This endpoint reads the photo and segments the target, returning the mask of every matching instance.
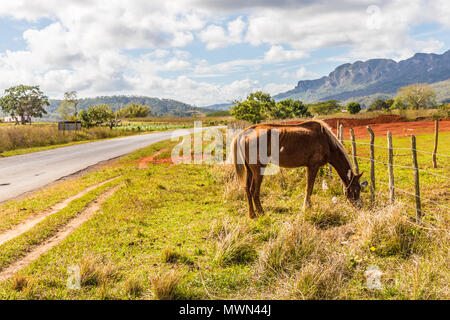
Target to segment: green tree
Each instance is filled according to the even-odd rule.
[[[415,110],[428,108],[432,107],[436,105],[436,95],[434,89],[430,85],[422,83],[419,83],[403,87],[399,89],[398,94],[399,99],[402,99],[409,109],[415,109]]]
[[[87,108],[87,110],[82,110],[79,114],[81,121],[83,126],[87,128],[95,126],[100,126],[107,123],[109,127],[112,128],[116,122],[116,116],[114,112],[109,105],[95,105]]]
[[[258,91],[249,95],[246,100],[241,102],[237,101],[234,102],[235,104],[231,110],[231,114],[237,119],[248,121],[252,123],[258,123],[268,115],[273,114],[276,104],[269,94]]]
[[[310,104],[309,103],[308,108],[312,114],[323,115],[325,115],[337,112],[341,110],[342,106],[340,105],[339,104],[337,100],[329,100],[327,101],[319,102],[314,104]]]
[[[386,110],[389,108],[387,103],[382,99],[378,99],[373,102],[372,103],[367,110],[370,111]]]
[[[405,110],[407,107],[401,98],[397,97],[398,98],[395,98],[391,106],[390,107],[391,110],[399,109],[400,110]]]
[[[357,102],[349,102],[347,106],[347,111],[351,114],[356,114],[360,112],[361,110],[361,105]]]
[[[306,117],[311,116],[307,107],[300,101],[291,99],[288,99],[277,102],[275,106],[268,115],[268,118],[273,119],[282,119],[295,118]]]
[[[16,119],[16,125],[19,121],[19,116],[22,124],[26,124],[26,117],[41,117],[48,112],[46,112],[45,107],[49,105],[48,97],[44,95],[38,86],[32,86],[18,85],[5,90],[5,94],[0,100],[0,105],[3,111]]]
[[[388,109],[391,109],[393,104],[394,104],[395,100],[396,99],[391,99],[393,98],[386,100],[385,102],[387,106]]]
[[[62,101],[60,107],[56,110],[59,114],[61,119],[66,120],[72,119],[76,120],[78,115],[78,113],[77,109],[78,103],[77,92],[75,91],[71,91],[69,92],[65,92],[64,96],[64,100]]]
[[[118,111],[118,116],[121,118],[143,118],[147,117],[151,115],[151,109],[149,106],[137,104],[133,102]]]

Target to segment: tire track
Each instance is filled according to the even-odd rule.
[[[118,190],[123,185],[117,185],[104,193],[91,203],[80,213],[59,230],[56,234],[33,249],[24,257],[14,262],[0,272],[0,281],[3,281],[9,278],[19,271],[24,268],[57,245],[69,236],[74,231],[80,227],[83,223],[87,221],[101,208],[102,204]]]
[[[119,177],[115,177],[94,185],[82,191],[77,194],[72,196],[61,202],[54,205],[47,211],[38,214],[21,222],[10,229],[7,230],[0,234],[0,245],[24,233],[32,228],[37,224],[42,221],[46,218],[60,211],[69,205],[73,201],[83,196],[89,192],[101,186],[118,178]]]

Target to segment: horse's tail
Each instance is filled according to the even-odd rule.
[[[232,157],[237,179],[241,185],[246,186],[247,174],[247,169],[245,163],[246,163],[245,158],[245,139],[242,135],[242,132],[233,139],[231,151],[232,151]]]

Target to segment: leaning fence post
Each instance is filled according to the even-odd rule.
[[[370,188],[371,194],[371,202],[372,204],[375,200],[375,165],[374,146],[374,133],[370,126],[367,126],[367,130],[369,131],[370,135],[370,172],[371,184]]]
[[[389,181],[390,199],[392,204],[393,204],[395,200],[394,195],[394,181],[393,160],[393,150],[392,139],[392,135],[390,131],[387,132],[388,150],[388,165],[389,177]]]
[[[416,209],[417,215],[417,219],[420,220],[422,216],[420,197],[419,173],[419,172],[417,160],[416,141],[415,135],[411,135],[411,136],[412,158],[414,170],[415,190]]]
[[[339,139],[342,144],[344,143],[343,132],[343,126],[341,123],[339,126]]]
[[[432,158],[433,164],[433,168],[437,168],[436,151],[437,153],[438,140],[439,122],[439,121],[437,118],[435,121],[435,133],[434,146]]]
[[[351,141],[352,145],[352,152],[354,165],[355,173],[358,174],[359,174],[359,168],[357,160],[356,144],[354,132],[353,128],[350,128]]]

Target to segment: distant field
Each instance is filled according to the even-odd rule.
[[[262,202],[267,214],[255,220],[248,220],[243,192],[234,181],[233,168],[221,165],[176,165],[162,161],[150,161],[147,168],[138,169],[142,159],[164,159],[170,157],[170,150],[177,142],[162,142],[131,154],[98,171],[40,192],[34,196],[0,206],[0,230],[5,230],[45,210],[63,199],[99,182],[118,176],[115,180],[88,193],[18,237],[0,245],[0,272],[44,242],[109,188],[121,186],[101,207],[100,211],[63,241],[10,279],[0,283],[0,299],[9,299],[282,299],[449,299],[449,212],[430,203],[423,202],[425,216],[422,226],[414,221],[414,199],[407,194],[397,193],[397,204],[389,205],[386,186],[377,185],[377,200],[373,208],[368,201],[368,190],[363,191],[364,209],[356,210],[345,200],[340,183],[336,176],[328,184],[329,190],[321,190],[322,180],[327,180],[325,168],[320,172],[312,199],[313,209],[305,213],[301,210],[305,184],[305,169],[283,170],[278,175],[266,177],[262,189]],[[449,180],[423,172],[420,176],[422,197],[450,207]],[[439,169],[432,169],[430,155],[419,154],[419,168],[444,176],[450,173],[450,158],[438,157]],[[395,168],[396,186],[412,192],[413,171],[406,168]],[[367,289],[365,270],[375,264],[381,271],[382,289]],[[81,274],[81,290],[67,289],[68,269],[79,265]],[[397,150],[395,154],[395,164],[407,166],[412,164],[409,150]],[[426,134],[417,136],[418,149],[431,152],[433,135]],[[441,133],[439,153],[450,155],[450,133]],[[386,166],[376,163],[376,178],[387,183]],[[395,137],[393,146],[408,148],[411,140],[407,137]],[[386,162],[386,151],[382,148],[376,148],[376,161]],[[360,167],[368,179],[368,161],[360,160]],[[358,151],[360,156],[367,157],[367,147],[360,145]],[[375,140],[380,147],[385,145],[385,137]],[[339,201],[335,204],[330,200],[334,195]]]
[[[58,147],[116,137],[145,133],[178,129],[191,128],[194,126],[194,121],[202,121],[202,126],[212,126],[225,124],[234,121],[230,119],[221,117],[217,118],[213,117],[211,118],[157,118],[131,119],[123,121],[119,127],[111,129],[107,127],[97,127],[86,129],[84,128],[77,132],[64,132],[58,131],[56,123],[34,123],[31,125],[16,125],[8,123],[0,123],[0,156],[9,156],[44,150]]]

